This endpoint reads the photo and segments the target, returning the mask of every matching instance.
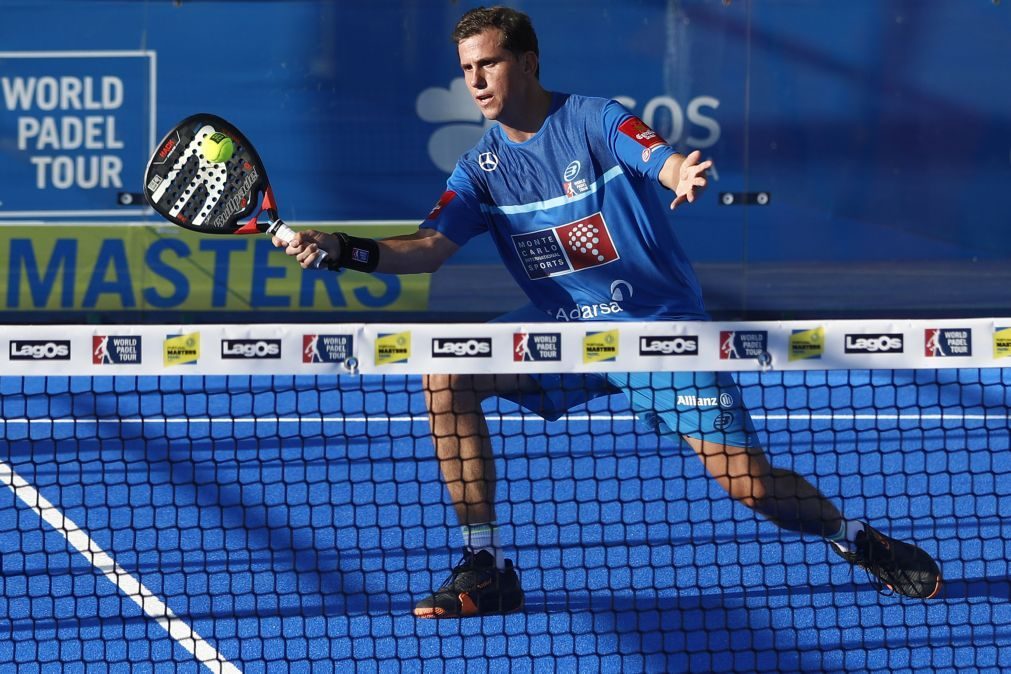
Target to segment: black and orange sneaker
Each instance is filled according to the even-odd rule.
[[[505,560],[505,568],[500,570],[496,566],[494,557],[485,550],[473,553],[467,549],[462,560],[453,570],[450,576],[434,594],[418,602],[414,609],[414,616],[421,618],[456,618],[513,613],[522,609],[524,604],[524,595],[511,560]]]
[[[936,561],[917,546],[891,538],[864,524],[864,530],[856,535],[856,552],[842,552],[834,543],[829,546],[847,561],[866,570],[876,588],[881,591],[885,588],[901,595],[921,599],[930,599],[939,595],[942,584],[942,577]]]

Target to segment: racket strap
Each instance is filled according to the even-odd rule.
[[[377,242],[372,239],[351,236],[342,232],[333,233],[340,240],[340,251],[337,261],[337,269],[344,268],[369,273],[373,273],[378,265],[379,257],[379,248]]]

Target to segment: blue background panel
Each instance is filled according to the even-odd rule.
[[[702,201],[670,217],[700,273],[711,308],[726,316],[751,312],[950,312],[997,308],[1008,277],[999,264],[1009,252],[1011,154],[1011,75],[1005,65],[1011,58],[1011,7],[987,2],[894,0],[829,6],[791,2],[538,1],[515,3],[534,18],[541,44],[543,82],[549,89],[618,98],[683,151],[699,149],[715,162],[711,188]],[[154,221],[139,205],[120,205],[120,192],[140,192],[141,170],[151,150],[150,126],[160,135],[176,121],[200,109],[230,118],[253,139],[267,163],[286,218],[294,222],[420,221],[435,203],[456,158],[487,128],[465,91],[449,32],[471,2],[383,0],[366,4],[313,1],[265,2],[5,0],[0,35],[3,94],[0,122],[0,223],[28,219],[45,223],[83,218]],[[465,247],[434,282],[430,308],[443,311],[486,313],[490,297],[509,310],[521,301],[486,239]],[[68,104],[51,111],[41,98],[23,107],[13,92],[33,78],[120,78],[123,100],[113,109],[79,110]],[[18,147],[19,127],[49,117],[59,124],[91,116],[110,118],[120,147],[89,150],[38,150]],[[122,187],[37,187],[38,162],[59,155],[75,161],[108,154],[122,165]],[[721,205],[719,194],[761,192],[771,195],[767,205]],[[453,289],[474,278],[481,292],[463,295]],[[130,59],[81,56],[109,52],[142,53]]]

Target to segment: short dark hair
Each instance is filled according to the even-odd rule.
[[[515,54],[518,58],[527,52],[532,52],[539,57],[539,48],[536,34],[529,16],[522,12],[508,7],[497,6],[489,8],[481,7],[466,12],[458,22],[452,34],[455,45],[488,29],[497,29],[501,31],[503,48]],[[534,76],[539,76],[539,64]]]

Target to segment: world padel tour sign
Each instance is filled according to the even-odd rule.
[[[150,51],[26,51],[22,52],[0,52],[0,137],[8,140],[0,145],[0,218],[110,216],[135,216],[142,203],[124,207],[120,195],[139,191],[136,176],[142,175],[155,135],[155,53]]]

